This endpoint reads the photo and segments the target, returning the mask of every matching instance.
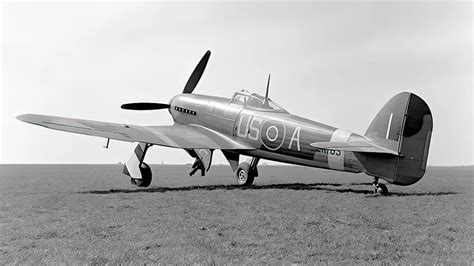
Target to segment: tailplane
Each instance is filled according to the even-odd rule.
[[[391,151],[395,151],[399,155],[383,153],[371,153],[353,152],[366,170],[364,171],[369,175],[382,178],[391,183],[399,185],[410,185],[417,182],[425,173],[432,130],[432,117],[431,112],[427,104],[419,97],[412,93],[404,92],[394,96],[380,111],[376,116],[366,131],[365,135],[373,144]]]

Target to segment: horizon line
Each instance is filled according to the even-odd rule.
[[[124,163],[0,163],[0,167],[2,165],[124,165]],[[258,166],[273,166],[296,167],[304,167],[320,169],[324,169],[326,168],[321,168],[305,166],[288,164],[262,164]],[[474,167],[474,163],[469,165],[428,165],[427,168],[432,167]],[[150,165],[158,165],[181,166],[185,166],[192,165],[192,163],[177,164],[169,163],[165,164],[161,163],[147,163]],[[231,166],[228,164],[213,164],[215,165],[210,165],[213,166]]]

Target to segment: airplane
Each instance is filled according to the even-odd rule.
[[[431,112],[425,101],[413,93],[403,92],[396,95],[387,102],[374,118],[363,136],[358,134],[293,115],[268,97],[270,74],[268,78],[265,96],[245,91],[238,91],[230,98],[193,94],[212,53],[208,50],[194,69],[181,94],[175,96],[167,103],[142,102],[122,104],[121,108],[127,110],[168,110],[174,121],[174,125],[148,126],[103,122],[33,114],[25,114],[17,116],[19,120],[51,129],[106,138],[108,147],[110,139],[137,143],[130,158],[124,165],[123,173],[131,177],[131,183],[139,187],[148,187],[152,180],[152,171],[144,160],[147,150],[154,145],[183,149],[195,159],[190,176],[200,169],[203,176],[210,169],[214,150],[220,150],[230,164],[238,185],[243,186],[251,186],[258,175],[257,165],[260,159],[353,173],[365,173],[373,178],[374,193],[388,196],[388,189],[379,179],[395,185],[407,186],[415,183],[423,177],[426,168],[433,124]],[[252,158],[245,162],[239,162],[241,154]]]

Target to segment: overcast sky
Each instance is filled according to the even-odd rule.
[[[112,141],[108,150],[101,148],[107,140],[51,130],[17,121],[14,116],[25,113],[35,113],[103,121],[148,125],[172,124],[168,111],[134,112],[119,109],[122,103],[138,101],[154,101],[167,103],[171,97],[181,92],[191,72],[206,50],[212,50],[211,59],[195,93],[229,97],[237,90],[245,89],[264,94],[267,74],[272,73],[270,97],[292,113],[337,127],[363,134],[375,115],[392,96],[402,91],[413,91],[427,102],[433,112],[434,126],[428,164],[433,165],[473,165],[472,25],[472,7],[470,2],[460,3],[324,3],[246,3],[242,4],[194,3],[99,3],[5,3],[2,8],[1,163],[114,163],[127,161],[133,149],[134,144]],[[184,151],[155,146],[148,152],[146,160],[152,163],[188,163],[193,161]],[[225,159],[216,152],[214,163],[223,163]]]

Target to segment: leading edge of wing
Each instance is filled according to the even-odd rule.
[[[56,130],[86,135],[95,136],[113,139],[130,142],[140,142],[169,147],[188,149],[218,149],[241,150],[251,150],[257,148],[238,141],[235,138],[227,136],[201,126],[176,124],[168,126],[141,126],[79,119],[51,116],[32,114],[25,114],[16,117],[18,120]]]
[[[357,152],[374,153],[379,153],[395,155],[399,155],[398,151],[391,150],[370,142],[368,141],[351,141],[347,142],[316,142],[309,144],[316,148],[336,150],[345,151]]]
[[[134,142],[134,139],[129,136],[128,132],[124,132],[124,130],[116,130],[121,128],[125,128],[128,126],[121,124],[104,122],[70,118],[33,114],[25,114],[15,117],[19,120],[28,123],[45,127],[51,129],[79,134],[95,136],[130,142]]]

